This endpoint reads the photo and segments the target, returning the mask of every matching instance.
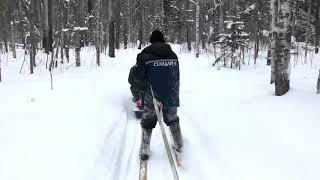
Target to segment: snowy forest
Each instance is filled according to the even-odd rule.
[[[0,0],[0,179],[5,180],[107,180],[118,180],[145,179],[158,180],[170,179],[195,180],[252,180],[319,180],[320,145],[318,141],[320,137],[320,113],[318,109],[320,105],[320,0]],[[152,44],[150,36],[154,30],[160,30],[164,35],[165,41],[177,55],[180,65],[180,105],[178,109],[184,146],[181,162],[169,156],[174,156],[166,145],[175,143],[174,136],[169,136],[171,129],[162,125],[158,115],[158,124],[153,133],[151,143],[151,152],[144,178],[140,176],[139,164],[140,132],[140,118],[136,117],[128,80],[130,69],[138,64],[137,56]],[[163,134],[168,134],[167,143]]]
[[[50,71],[63,63],[69,63],[69,50],[75,51],[75,58],[76,66],[81,66],[80,53],[82,48],[86,46],[96,46],[96,62],[99,67],[101,61],[100,54],[107,53],[111,57],[115,57],[115,49],[126,49],[135,45],[139,49],[148,43],[149,34],[156,28],[165,32],[167,42],[184,45],[187,51],[194,51],[197,58],[200,53],[214,50],[213,65],[222,62],[226,66],[239,68],[244,61],[244,55],[247,49],[253,49],[255,63],[261,49],[268,49],[267,64],[273,65],[271,82],[277,82],[276,94],[281,95],[285,93],[289,86],[289,75],[288,71],[290,59],[290,50],[296,47],[294,43],[303,41],[306,59],[309,46],[318,54],[320,30],[320,2],[316,0],[278,1],[262,0],[200,0],[196,1],[190,0],[134,0],[60,0],[56,1],[44,0],[1,0],[0,8],[1,30],[1,53],[7,53],[12,50],[12,55],[16,59],[16,49],[20,47],[24,49],[29,62],[31,74],[37,66],[36,56],[43,51],[49,55],[46,66]],[[277,60],[272,63],[272,58]],[[220,48],[218,53],[215,49]],[[279,46],[281,51],[277,52]],[[285,77],[281,81],[281,76]]]

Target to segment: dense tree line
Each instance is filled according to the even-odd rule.
[[[255,63],[261,47],[268,47],[268,65],[272,64],[273,70],[272,82],[276,82],[275,63],[271,60],[277,57],[272,50],[279,44],[276,40],[279,36],[275,32],[282,33],[277,26],[284,28],[281,24],[285,20],[287,42],[290,46],[291,35],[299,42],[305,42],[306,55],[308,46],[314,46],[316,52],[318,52],[320,32],[320,0],[283,0],[279,1],[269,0],[0,0],[0,51],[5,52],[12,51],[12,56],[16,58],[16,46],[22,46],[29,58],[30,71],[32,74],[37,64],[35,58],[41,49],[48,54],[47,65],[49,70],[56,67],[61,63],[68,63],[70,50],[75,51],[75,58],[76,66],[81,66],[80,55],[82,47],[94,45],[96,49],[96,63],[100,66],[100,53],[107,53],[111,57],[116,57],[115,49],[134,47],[140,48],[148,43],[148,38],[152,30],[157,29],[164,31],[168,42],[185,45],[187,51],[195,50],[196,58],[203,51],[213,48],[218,47],[221,51],[213,64],[222,63],[227,66],[240,68],[243,61],[245,48],[253,48]],[[284,6],[288,6],[290,12],[280,15],[284,11]]]

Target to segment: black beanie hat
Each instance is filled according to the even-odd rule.
[[[164,36],[161,31],[157,30],[154,30],[151,35],[150,39],[150,43],[161,42],[165,42],[164,37]]]

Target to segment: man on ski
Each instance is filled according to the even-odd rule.
[[[146,85],[136,88],[143,91],[143,113],[141,122],[142,132],[140,152],[140,160],[148,160],[150,153],[150,142],[153,128],[155,128],[157,121],[157,117],[154,109],[153,100],[153,95],[162,105],[163,119],[167,126],[169,126],[174,142],[173,149],[178,152],[182,152],[183,142],[179,122],[179,118],[177,114],[177,107],[179,107],[179,93],[180,79],[179,64],[177,55],[174,53],[169,45],[165,43],[164,36],[159,30],[154,30],[151,35],[150,40],[151,45],[142,50],[142,52],[138,54],[136,64],[130,72],[129,79],[131,78],[131,87],[138,87],[133,82],[142,82],[146,81]]]

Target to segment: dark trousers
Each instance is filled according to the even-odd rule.
[[[150,93],[150,92],[147,91],[144,97],[144,105],[142,118],[141,123],[142,128],[149,129],[155,128],[155,127],[157,123],[157,118],[155,110],[154,111],[153,99]],[[177,107],[163,107],[163,110],[162,108],[164,122],[165,122],[167,126],[170,126],[179,121],[179,118],[177,114]]]

